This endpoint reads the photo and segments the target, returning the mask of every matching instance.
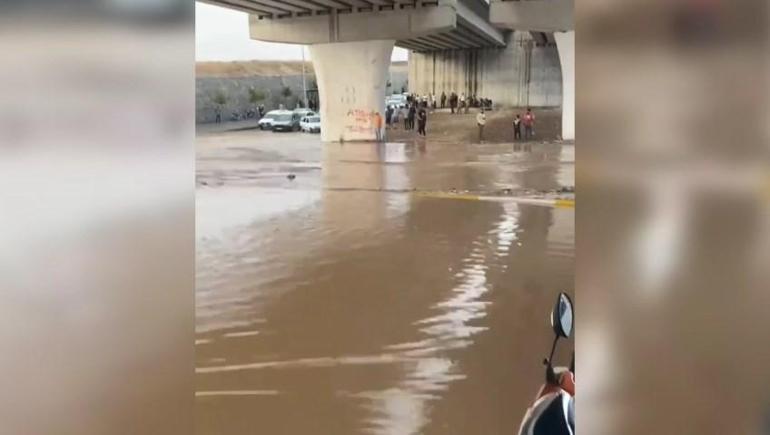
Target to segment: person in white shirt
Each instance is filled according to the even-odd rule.
[[[405,106],[400,109],[400,118],[403,119],[404,123],[404,130],[408,130],[409,128],[408,108]]]
[[[479,130],[479,143],[483,143],[483,131],[486,121],[486,116],[483,108],[482,108],[477,115],[476,119]]]

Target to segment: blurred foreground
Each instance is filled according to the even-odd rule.
[[[181,15],[138,15],[119,12],[116,4],[56,2],[4,3],[0,7],[0,43],[4,64],[0,71],[0,328],[0,378],[7,391],[0,400],[0,418],[3,434],[188,434],[192,432],[193,377],[194,196],[193,191],[193,40],[191,19]]]
[[[578,103],[577,184],[581,200],[577,216],[577,367],[580,389],[578,426],[581,433],[602,434],[769,433],[770,391],[768,332],[770,241],[770,178],[768,174],[768,97],[767,2],[715,1],[639,1],[616,3],[589,1],[578,3]]]

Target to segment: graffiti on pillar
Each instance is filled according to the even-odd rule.
[[[345,130],[349,132],[363,133],[372,132],[376,124],[377,112],[363,109],[350,109],[347,113],[345,126]]]

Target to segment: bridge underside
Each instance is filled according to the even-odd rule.
[[[334,12],[341,14],[347,14],[365,12],[392,11],[406,9],[414,9],[438,4],[438,0],[419,1],[399,0],[203,0],[204,2],[245,12],[260,18],[276,19],[320,15],[328,15]]]
[[[426,52],[439,50],[477,48],[502,47],[506,46],[503,40],[497,38],[498,33],[486,33],[475,28],[472,23],[458,16],[456,26],[452,29],[448,31],[414,38],[397,40],[396,45],[400,47],[418,52]]]
[[[308,44],[395,39],[397,46],[417,51],[505,46],[504,34],[489,23],[488,18],[489,7],[481,0],[223,0],[203,0],[208,3],[250,13],[250,29],[252,39],[274,42]]]
[[[563,32],[574,30],[574,0],[547,0],[527,1],[505,0],[491,0],[490,7],[490,21],[497,26],[514,30],[524,30],[536,32]]]

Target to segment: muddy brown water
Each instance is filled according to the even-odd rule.
[[[317,135],[243,131],[202,135],[197,139],[196,432],[202,434],[508,434],[516,432],[521,418],[543,378],[542,360],[550,348],[549,312],[558,290],[572,293],[574,274],[574,210],[519,204],[419,197],[403,190],[491,190],[507,188],[551,189],[574,184],[574,146],[538,143],[525,151],[513,151],[511,144],[469,145],[425,142],[376,144],[320,144]],[[558,358],[566,364],[573,341],[562,344]]]

